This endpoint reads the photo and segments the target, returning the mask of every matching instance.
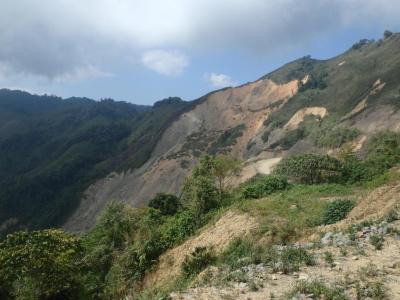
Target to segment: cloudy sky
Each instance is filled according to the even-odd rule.
[[[308,54],[316,58],[327,58],[340,53],[362,38],[380,38],[384,30],[400,31],[400,1],[394,0],[139,0],[0,0],[0,87],[21,89],[40,94],[56,94],[64,97],[75,96],[84,96],[96,99],[108,97],[147,105],[169,96],[179,96],[188,101],[214,89],[241,84],[258,78],[286,62]]]

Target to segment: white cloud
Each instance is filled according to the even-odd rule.
[[[101,0],[41,0],[38,6],[38,1],[26,0],[1,0],[0,19],[0,61],[15,73],[43,76],[52,79],[67,76],[89,65],[102,70],[107,70],[106,66],[124,63],[130,57],[140,59],[142,53],[152,49],[182,49],[187,53],[200,50],[211,51],[217,49],[249,51],[263,55],[267,55],[274,51],[301,45],[319,37],[343,29],[381,26],[393,30],[400,25],[400,0],[304,0],[300,2],[296,0],[278,0],[274,1],[260,0],[165,0],[121,0],[117,1]],[[187,58],[178,55],[170,54],[163,57],[173,62],[178,68],[169,67],[155,59],[151,64],[154,69],[164,74],[176,74],[187,65]]]
[[[154,71],[160,74],[168,76],[177,76],[181,74],[185,68],[189,65],[189,61],[187,56],[179,51],[152,50],[146,52],[142,54],[142,62],[145,66]]]
[[[216,88],[230,87],[233,86],[237,85],[238,83],[231,78],[230,76],[223,74],[209,73],[205,73],[203,76],[205,80],[209,83],[211,87]]]
[[[88,66],[79,67],[72,71],[68,73],[63,74],[54,78],[58,82],[75,82],[90,79],[100,78],[111,77],[116,76],[112,73],[104,71],[97,67],[92,65],[88,65]]]

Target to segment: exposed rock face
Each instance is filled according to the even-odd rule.
[[[65,225],[66,229],[74,231],[88,230],[94,223],[96,217],[110,199],[119,199],[137,206],[142,205],[158,192],[178,193],[185,177],[197,159],[199,152],[204,152],[227,130],[237,127],[241,127],[241,134],[233,144],[225,147],[235,157],[243,160],[246,147],[251,139],[259,134],[263,128],[263,123],[271,112],[285,104],[298,90],[298,80],[294,80],[282,85],[277,84],[268,79],[263,79],[239,87],[226,89],[212,94],[203,102],[190,111],[185,113],[167,129],[155,149],[150,160],[140,168],[120,174],[114,173],[92,185],[85,193],[85,197],[76,211]],[[270,157],[271,153],[260,153],[260,158]]]
[[[292,62],[254,82],[237,87],[224,89],[208,95],[194,105],[192,109],[183,113],[164,131],[149,160],[139,168],[118,174],[114,173],[97,182],[87,189],[80,205],[65,225],[66,229],[76,231],[86,230],[94,224],[96,217],[110,199],[118,199],[137,206],[143,205],[158,192],[166,192],[178,194],[185,178],[202,153],[214,154],[222,151],[245,161],[245,167],[234,183],[240,183],[258,173],[267,174],[282,157],[309,152],[318,153],[337,153],[339,149],[328,149],[318,148],[299,125],[308,120],[307,116],[314,116],[315,126],[319,126],[325,119],[329,119],[329,126],[339,126],[360,129],[361,135],[351,143],[353,151],[358,151],[371,134],[383,130],[400,131],[399,74],[398,61],[400,61],[400,33],[382,42],[369,43],[356,50],[351,50],[329,60],[320,61],[306,57]]]

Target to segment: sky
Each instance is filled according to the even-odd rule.
[[[0,88],[20,89],[37,94],[51,94],[64,97],[81,96],[95,99],[110,98],[141,104],[150,104],[170,96],[178,96],[186,100],[193,100],[213,90],[229,86],[234,86],[255,80],[284,64],[305,55],[320,59],[330,58],[346,50],[361,38],[380,39],[384,30],[400,31],[400,1],[396,0],[145,0],[0,0]]]

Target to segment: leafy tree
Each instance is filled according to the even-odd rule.
[[[59,230],[44,230],[30,232],[22,231],[8,235],[5,240],[0,243],[0,284],[2,285],[0,289],[10,297],[28,296],[32,299],[75,299],[79,298],[82,293],[83,287],[81,286],[80,279],[82,268],[81,259],[83,255],[83,249],[78,238]]]
[[[184,184],[181,199],[182,206],[194,212],[198,216],[208,211],[212,208],[216,206],[216,201],[218,193],[218,190],[216,186],[214,177],[212,176],[214,168],[213,158],[208,155],[204,155],[200,160],[199,164],[194,169],[191,176],[187,178]]]
[[[221,201],[225,192],[234,176],[238,174],[242,167],[242,162],[231,157],[227,155],[219,155],[214,158],[213,163],[213,175],[217,181],[218,189],[220,200]]]
[[[179,206],[179,200],[175,195],[163,193],[158,193],[154,198],[150,200],[148,206],[159,210],[164,215],[171,215],[175,214],[178,210]]]

